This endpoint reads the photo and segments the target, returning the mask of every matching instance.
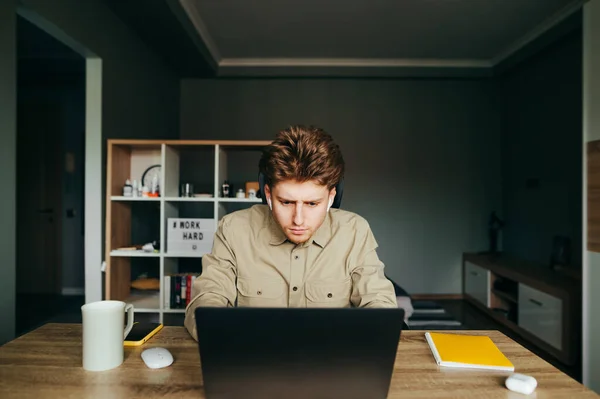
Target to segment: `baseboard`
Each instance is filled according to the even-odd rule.
[[[69,296],[80,296],[85,295],[85,290],[84,288],[76,287],[63,287],[62,290],[62,295]]]
[[[432,300],[430,301],[437,300],[459,300],[463,299],[463,294],[412,294],[410,295],[413,300]]]

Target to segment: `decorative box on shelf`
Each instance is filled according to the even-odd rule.
[[[213,243],[216,224],[215,219],[209,218],[168,218],[167,223],[167,254],[194,255],[201,256],[211,251]]]

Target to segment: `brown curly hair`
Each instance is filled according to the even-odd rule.
[[[339,147],[330,135],[320,128],[296,125],[281,131],[277,134],[273,142],[264,149],[259,164],[259,170],[265,177],[265,183],[272,187],[281,181],[292,180],[302,182],[314,180],[320,185],[324,185],[331,189],[337,185],[344,176],[345,164]]]

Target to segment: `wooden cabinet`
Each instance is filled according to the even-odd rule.
[[[134,305],[137,320],[159,321],[168,324],[181,324],[185,307],[174,308],[166,306],[168,290],[164,283],[166,275],[197,274],[201,272],[201,257],[210,250],[209,244],[194,253],[182,253],[168,248],[169,229],[167,225],[169,218],[213,219],[212,230],[214,231],[219,220],[228,213],[261,203],[261,198],[239,198],[234,195],[241,187],[245,192],[245,183],[258,181],[258,164],[262,150],[270,141],[140,140],[109,140],[107,145],[105,258],[106,266],[104,298],[121,300]],[[131,197],[122,195],[126,180],[139,180],[153,174],[157,176],[160,194],[156,197]],[[132,289],[132,282],[141,276],[159,282],[159,289]],[[136,246],[155,241],[158,247],[152,252],[131,249]],[[186,183],[193,184],[194,196],[181,196],[181,186]],[[221,187],[226,179],[229,183],[234,196],[223,197]]]
[[[525,261],[501,254],[491,255],[466,253],[463,257],[463,293],[465,298],[490,316],[542,350],[548,353],[566,365],[574,365],[580,359],[581,343],[581,280],[565,273],[553,270],[548,266]]]
[[[519,284],[518,298],[518,325],[558,350],[562,350],[562,332],[563,328],[562,321],[563,305],[561,299],[530,287],[525,284]]]
[[[470,262],[465,262],[464,273],[464,279],[465,283],[464,292],[483,306],[489,306],[489,297],[490,289],[489,285],[490,279],[490,272]]]

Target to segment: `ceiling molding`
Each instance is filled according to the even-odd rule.
[[[256,59],[244,58],[225,58],[219,64],[218,77],[308,77],[383,78],[481,78],[494,76],[492,65],[487,61],[481,60],[403,59],[297,59],[275,58]]]
[[[203,41],[211,56],[216,63],[219,64],[222,58],[219,50],[202,19],[198,10],[195,5],[194,0],[179,0],[180,4]]]
[[[439,68],[489,68],[493,66],[489,61],[473,59],[458,60],[438,59],[379,59],[345,58],[224,58],[219,63],[219,67],[312,67],[350,67],[363,68],[368,67],[377,68],[420,67],[426,68],[430,67]]]
[[[583,4],[590,0],[573,0],[573,1],[551,16],[524,35],[491,59],[491,65],[496,66],[518,52],[520,50],[542,36],[545,33],[558,24],[583,7]]]
[[[420,67],[361,67],[311,66],[300,67],[296,66],[283,67],[254,66],[221,66],[218,71],[218,77],[227,78],[249,78],[253,77],[268,78],[380,78],[463,78],[467,79],[478,78],[493,78],[493,68],[476,68]]]

